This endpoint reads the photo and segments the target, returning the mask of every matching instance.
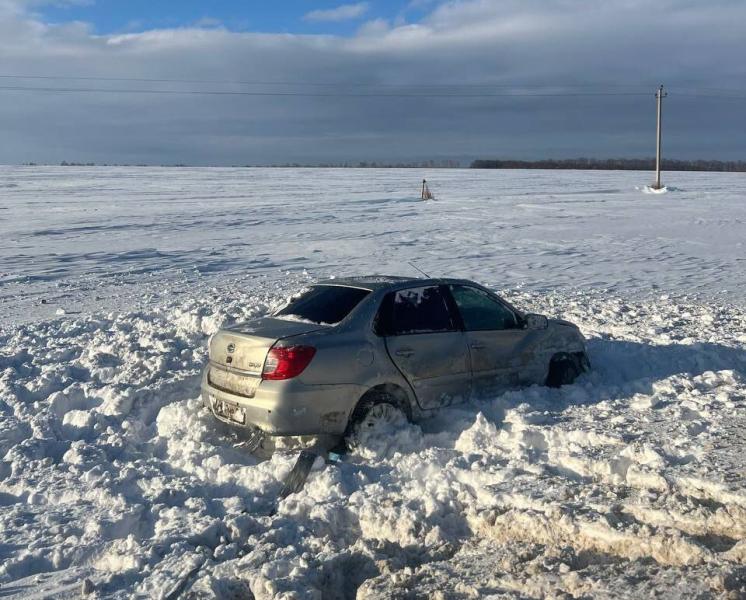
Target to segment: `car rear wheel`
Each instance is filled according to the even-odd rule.
[[[584,355],[580,356],[571,354],[562,354],[553,358],[550,364],[549,371],[546,381],[546,386],[551,387],[558,388],[562,386],[572,384],[585,369],[588,362]]]
[[[407,413],[401,406],[397,398],[385,393],[375,393],[362,399],[351,416],[345,435],[345,444],[347,449],[351,451],[374,444],[408,424],[409,420]]]

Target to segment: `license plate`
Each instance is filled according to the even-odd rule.
[[[214,413],[219,416],[234,422],[241,424],[245,424],[245,413],[244,409],[235,404],[224,401],[214,396],[210,396],[211,405]]]

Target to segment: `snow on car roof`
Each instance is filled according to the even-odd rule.
[[[428,280],[412,277],[381,275],[367,275],[363,276],[355,276],[340,278],[329,279],[318,282],[318,285],[334,285],[358,287],[362,287],[366,289],[374,290],[389,287],[392,285],[411,282],[420,283]]]
[[[449,283],[474,283],[469,280],[454,278],[425,278],[398,276],[378,275],[369,275],[367,276],[355,276],[340,278],[335,278],[320,281],[314,285],[334,285],[356,287],[367,289],[372,291],[394,287],[399,287],[410,285],[416,285],[420,286],[427,285]]]

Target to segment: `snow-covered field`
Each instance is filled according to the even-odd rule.
[[[189,589],[193,597],[340,598],[746,597],[746,177],[737,174],[667,174],[668,194],[644,194],[651,174],[630,172],[188,169],[0,167],[0,597],[122,597],[165,597]],[[222,324],[264,314],[304,283],[324,276],[379,272],[415,274],[408,261],[433,275],[464,275],[501,291],[517,305],[578,322],[587,338],[593,371],[562,390],[530,388],[442,412],[334,465],[318,466],[301,492],[279,503],[275,500],[296,453],[282,450],[266,460],[248,454],[199,407],[198,380],[208,335]],[[417,200],[423,175],[438,198],[432,203]]]

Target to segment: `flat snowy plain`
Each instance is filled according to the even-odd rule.
[[[678,598],[746,598],[746,179],[745,175],[667,173],[670,193],[653,196],[642,191],[649,172],[205,169],[0,167],[0,597],[7,598],[61,597],[162,598],[180,590],[193,567],[203,565],[189,581],[191,597],[256,598]],[[277,493],[297,454],[280,450],[267,460],[247,454],[200,406],[197,389],[208,336],[221,325],[265,314],[298,288],[321,277],[368,273],[415,274],[409,260],[430,274],[471,277],[503,293],[520,307],[573,320],[586,334],[593,371],[558,391],[534,387],[448,410],[396,433],[338,464],[314,469],[304,490],[277,503]],[[423,175],[436,195],[432,203],[417,199]]]

